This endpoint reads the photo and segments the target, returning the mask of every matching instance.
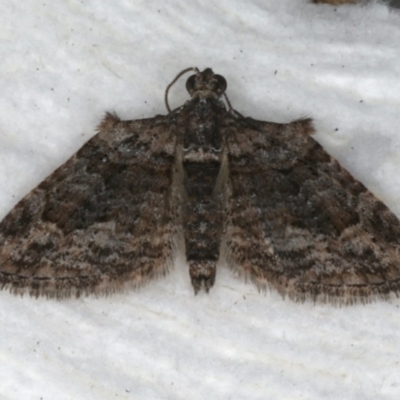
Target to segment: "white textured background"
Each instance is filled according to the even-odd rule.
[[[400,12],[378,3],[337,8],[307,4],[306,0],[132,1],[58,1],[34,0],[17,2],[2,0],[1,5],[0,46],[0,217],[90,138],[105,110],[114,110],[123,118],[135,119],[165,113],[163,98],[165,88],[178,72],[189,66],[210,67],[227,78],[229,98],[237,111],[259,119],[284,122],[303,116],[315,117],[319,142],[400,216]],[[220,268],[212,293],[193,296],[186,265],[180,260],[171,274],[137,292],[128,292],[108,298],[88,298],[64,301],[12,297],[8,292],[0,292],[0,399],[46,400],[83,399],[218,399],[400,399],[400,300],[340,308],[327,305],[298,304],[283,300],[275,293],[259,294],[254,287],[232,277],[231,272]],[[172,89],[171,102],[174,107],[185,102],[184,78]]]

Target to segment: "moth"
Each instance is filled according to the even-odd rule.
[[[12,292],[60,298],[85,294],[108,294],[130,286],[137,287],[168,272],[172,265],[180,242],[184,244],[191,282],[195,292],[211,289],[215,281],[217,263],[226,264],[236,272],[255,283],[260,290],[271,288],[294,300],[330,301],[345,304],[398,294],[400,285],[400,223],[390,210],[334,160],[313,138],[314,129],[311,119],[300,119],[287,123],[264,122],[243,116],[232,108],[225,94],[228,82],[209,68],[201,72],[196,68],[189,68],[178,75],[168,88],[185,72],[194,71],[185,84],[191,98],[183,105],[172,111],[167,114],[145,119],[123,121],[114,114],[108,113],[98,127],[98,132],[81,149],[15,206],[0,224],[0,284]]]

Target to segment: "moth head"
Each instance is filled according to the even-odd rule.
[[[224,77],[220,75],[214,74],[210,68],[208,68],[203,71],[189,77],[186,83],[186,88],[189,93],[192,97],[197,93],[201,92],[202,93],[213,94],[219,97],[223,95],[227,88],[227,83]]]

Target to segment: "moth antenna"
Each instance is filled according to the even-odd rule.
[[[190,67],[181,71],[167,87],[165,91],[165,95],[164,98],[166,107],[169,113],[171,112],[168,101],[168,94],[170,89],[176,82],[181,76],[190,71],[193,71],[197,73],[199,72],[199,69],[196,67]]]
[[[228,106],[228,111],[230,112],[234,112],[234,109],[232,107],[228,97],[225,92],[224,94],[223,92],[223,95]]]
[[[223,95],[226,102],[228,106],[228,111],[233,114],[236,118],[245,118],[244,116],[232,107],[229,99],[225,92]]]
[[[244,116],[234,109],[233,108],[227,95],[224,93],[223,95],[226,102],[228,106],[228,111],[234,115],[238,118],[244,118]]]

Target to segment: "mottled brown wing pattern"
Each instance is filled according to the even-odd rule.
[[[226,202],[223,253],[232,267],[252,280],[260,289],[275,288],[283,295],[299,301],[307,299],[345,303],[368,300],[375,297],[387,298],[390,293],[398,293],[400,288],[400,223],[390,210],[344,169],[310,136],[314,132],[312,121],[308,119],[300,120],[287,124],[279,124],[257,121],[247,118],[239,118],[237,122],[225,122],[224,132],[229,176],[225,191]]]
[[[178,169],[174,167],[176,146],[175,125],[167,116],[133,121],[123,121],[108,113],[98,129],[99,133],[81,148],[72,158],[59,168],[19,203],[0,224],[0,285],[16,293],[28,292],[33,295],[43,295],[59,298],[89,293],[108,293],[121,289],[124,285],[138,286],[152,277],[164,274],[168,269],[173,255],[174,241],[179,229],[179,204],[176,184]]]

